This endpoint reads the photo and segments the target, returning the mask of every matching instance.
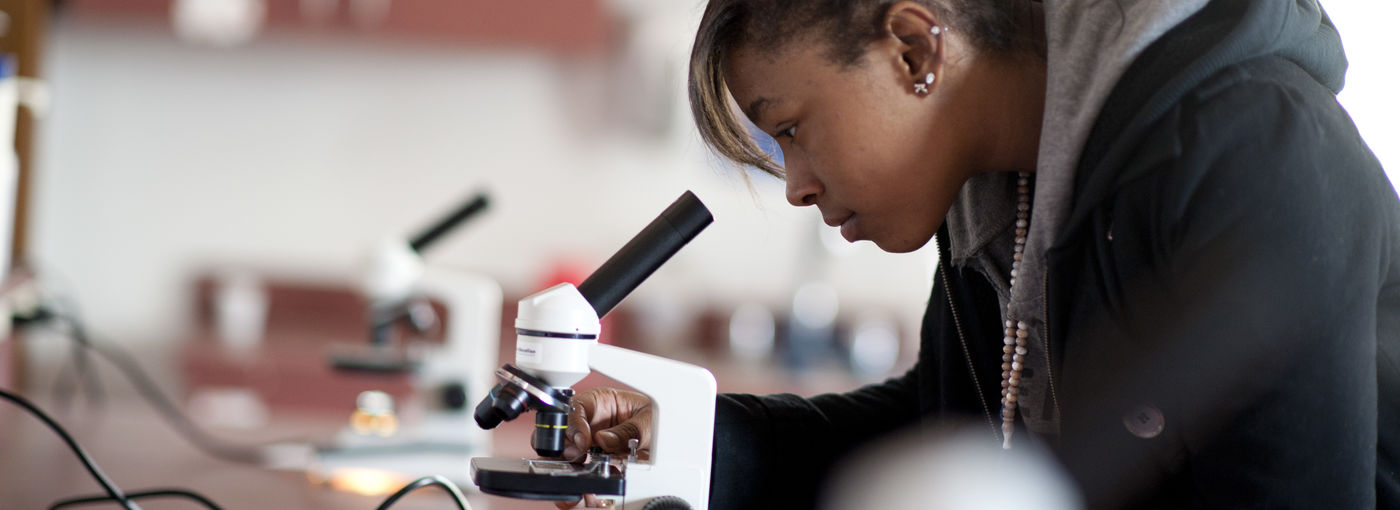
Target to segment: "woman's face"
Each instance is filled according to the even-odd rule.
[[[972,175],[976,127],[967,122],[976,119],[955,101],[960,85],[950,63],[934,68],[937,78],[927,94],[915,93],[912,67],[897,39],[873,42],[862,60],[846,68],[829,60],[825,44],[799,39],[775,51],[754,51],[742,48],[728,59],[726,78],[732,95],[749,119],[777,140],[783,153],[788,201],[796,206],[816,206],[827,224],[838,227],[847,241],[870,240],[887,252],[909,252],[925,245],[942,222],[961,185]]]

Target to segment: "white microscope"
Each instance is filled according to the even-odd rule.
[[[568,501],[586,494],[621,497],[620,510],[708,509],[716,388],[714,376],[702,367],[598,343],[599,320],[669,258],[713,221],[710,211],[688,191],[576,288],[566,282],[520,300],[516,324],[517,336],[516,365],[507,364],[495,373],[502,380],[476,408],[475,419],[481,427],[488,430],[529,410],[536,411],[536,426],[531,445],[543,457],[558,457],[562,452],[573,391],[569,388],[594,370],[651,397],[654,418],[649,461],[638,461],[634,447],[625,460],[599,454],[584,465],[552,460],[482,457],[471,459],[471,476],[481,492],[514,498]]]
[[[484,210],[488,204],[487,196],[479,193],[409,240],[390,238],[378,243],[370,257],[363,289],[370,302],[369,344],[332,352],[331,362],[338,370],[411,374],[416,400],[426,408],[422,415],[400,426],[393,399],[380,392],[361,393],[349,426],[337,438],[335,446],[317,450],[316,463],[318,474],[327,479],[366,468],[413,477],[440,474],[463,484],[467,477],[466,458],[490,453],[491,435],[471,425],[470,403],[487,396],[494,381],[493,369],[497,363],[502,292],[496,281],[483,276],[423,264],[421,253],[442,236]],[[405,322],[420,331],[438,320],[427,301],[435,300],[444,304],[447,313],[441,345],[418,349],[399,344],[394,337]]]

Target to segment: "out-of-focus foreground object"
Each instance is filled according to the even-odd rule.
[[[1032,508],[1040,510],[1080,510],[1084,505],[1070,479],[1047,452],[1031,448],[1004,451],[980,426],[960,429],[910,431],[887,439],[874,448],[848,462],[838,475],[827,498],[823,498],[825,510],[848,510],[872,508],[891,510],[1005,510]]]

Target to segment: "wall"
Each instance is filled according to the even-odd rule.
[[[409,233],[472,190],[489,189],[495,201],[489,215],[448,238],[429,254],[429,262],[482,272],[500,280],[510,295],[532,291],[555,262],[570,259],[590,268],[616,249],[685,189],[693,189],[712,208],[717,222],[637,293],[636,300],[679,311],[692,304],[785,303],[801,272],[834,282],[847,306],[893,314],[912,332],[926,298],[932,271],[932,245],[916,255],[893,256],[864,244],[828,261],[814,238],[821,225],[816,210],[796,210],[783,201],[780,182],[756,177],[751,191],[740,172],[717,164],[701,148],[689,122],[679,80],[673,81],[669,134],[653,137],[590,134],[593,113],[604,100],[598,81],[610,68],[525,52],[464,50],[318,34],[265,33],[248,46],[225,50],[179,44],[164,25],[65,19],[53,31],[48,66],[54,107],[44,125],[35,255],[42,268],[62,274],[94,327],[129,343],[162,343],[172,338],[183,324],[188,274],[215,263],[246,265],[320,278],[347,277],[372,242],[384,235]],[[683,36],[665,49],[672,57],[687,50]],[[681,76],[681,60],[673,57],[674,76]]]
[[[718,221],[640,291],[637,300],[679,310],[688,304],[758,302],[780,307],[803,274],[833,281],[847,305],[894,314],[911,331],[926,298],[933,260],[931,246],[914,255],[885,255],[866,243],[832,258],[812,239],[821,228],[815,211],[794,209],[783,202],[780,183],[757,177],[752,192],[738,173],[709,159],[690,126],[678,80],[658,104],[671,108],[663,136],[643,138],[593,133],[593,118],[619,100],[605,88],[610,67],[526,52],[466,50],[312,33],[268,32],[244,48],[216,49],[181,45],[165,25],[65,19],[52,30],[47,66],[54,106],[43,127],[35,229],[37,263],[65,278],[95,328],[132,343],[162,344],[178,333],[187,309],[184,293],[189,272],[218,263],[244,264],[322,278],[348,278],[368,245],[382,235],[407,233],[470,190],[488,188],[496,199],[490,216],[451,236],[428,257],[434,263],[483,272],[500,280],[510,294],[530,292],[553,263],[568,259],[592,267],[684,189],[695,189],[714,211]],[[1356,0],[1326,3],[1348,46],[1351,63],[1347,88],[1340,97],[1391,174],[1400,173],[1400,105],[1390,87],[1396,80],[1387,26],[1400,7]],[[662,21],[644,32],[673,77],[679,75],[698,11],[686,5],[634,2]]]
[[[1395,92],[1395,85],[1400,79],[1400,70],[1395,65],[1393,24],[1400,15],[1400,4],[1389,2],[1373,2],[1362,0],[1335,0],[1322,3],[1343,40],[1349,63],[1345,87],[1338,97],[1339,102],[1346,108],[1373,152],[1382,163],[1393,183],[1400,182],[1400,97]]]

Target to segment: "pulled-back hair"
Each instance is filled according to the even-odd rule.
[[[894,0],[710,0],[703,15],[691,54],[688,87],[692,113],[703,141],[723,157],[739,164],[752,166],[780,178],[783,172],[780,166],[756,144],[730,104],[729,91],[724,77],[727,56],[740,47],[757,48],[773,51],[800,37],[808,37],[827,45],[826,58],[839,66],[848,67],[859,62],[868,44],[882,37],[884,16]],[[936,14],[947,27],[959,31],[979,50],[997,53],[1008,53],[1024,46],[1029,39],[1021,28],[1017,10],[1030,5],[1020,0],[914,0]]]

